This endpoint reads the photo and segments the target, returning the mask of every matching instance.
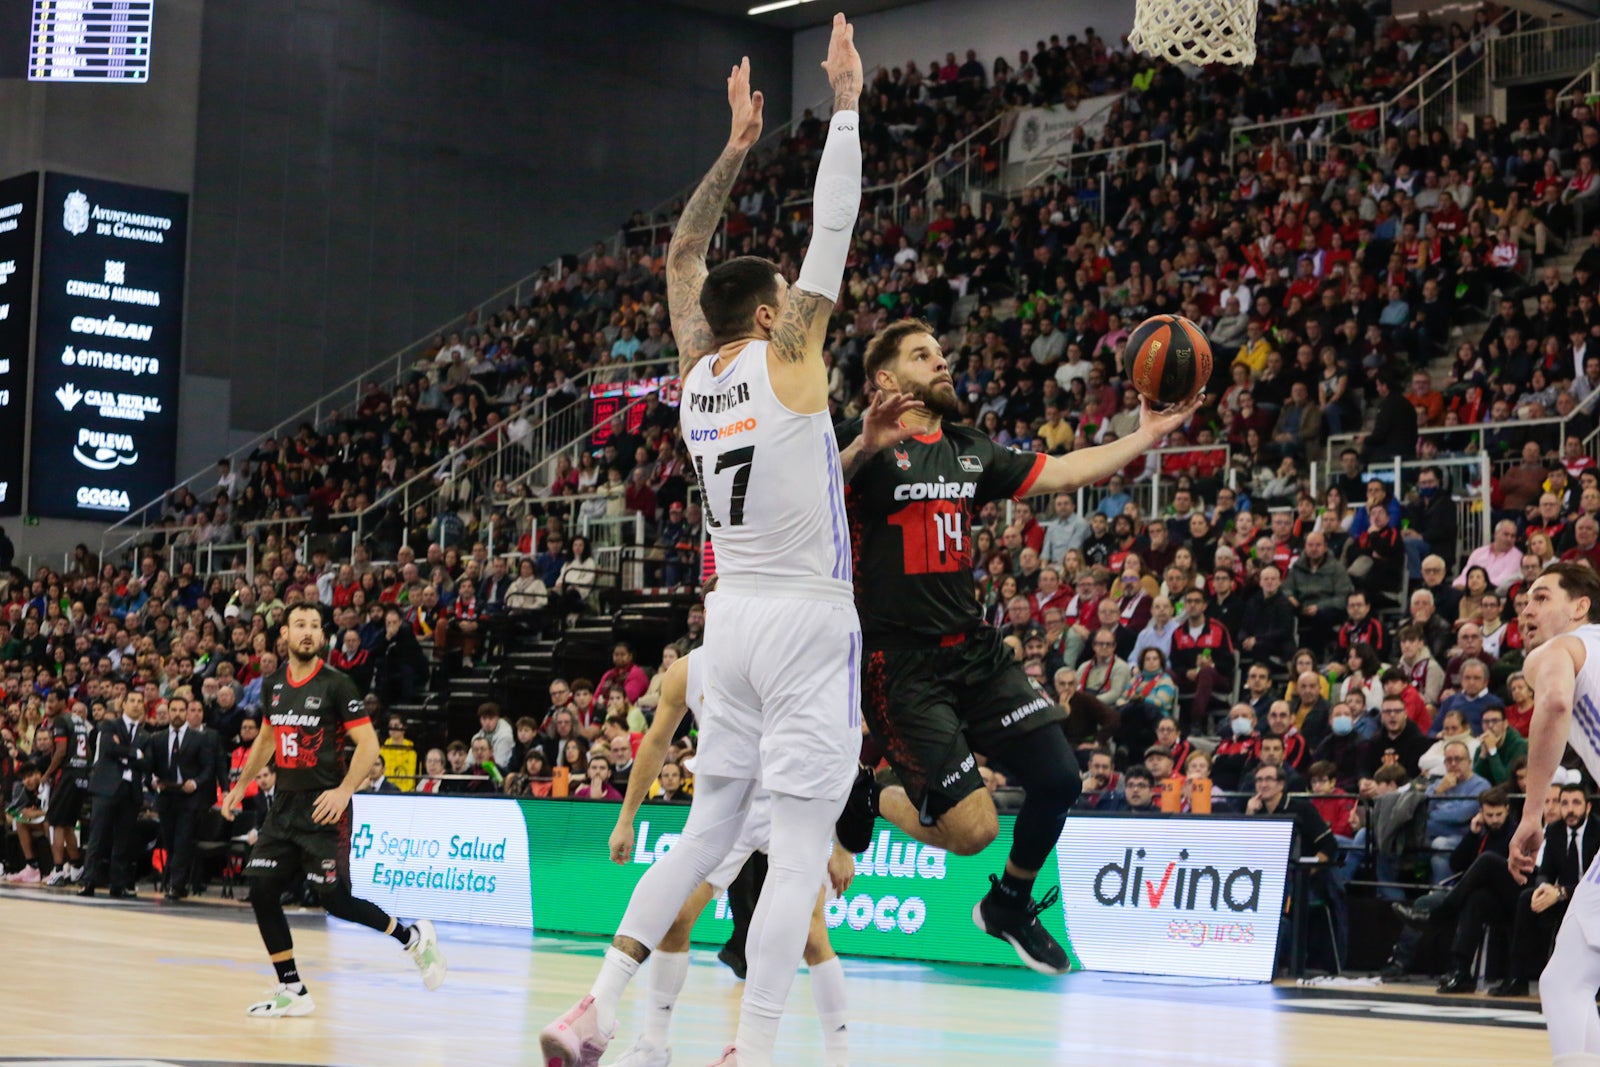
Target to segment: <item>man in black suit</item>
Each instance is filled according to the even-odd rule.
[[[149,766],[143,747],[147,740],[143,693],[132,689],[123,697],[121,713],[100,723],[96,731],[94,764],[91,769],[89,791],[92,798],[91,831],[86,872],[78,896],[93,897],[97,886],[109,884],[111,898],[133,898],[134,853],[139,841],[137,822],[143,803],[142,783]]]
[[[1562,785],[1559,802],[1560,819],[1546,826],[1542,858],[1527,888],[1522,891],[1513,923],[1509,977],[1489,990],[1491,996],[1527,996],[1530,977],[1544,968],[1554,933],[1563,919],[1572,894],[1600,848],[1600,821],[1591,817],[1589,801],[1581,784]]]
[[[173,902],[188,895],[193,859],[198,815],[214,803],[216,783],[216,747],[203,729],[204,705],[175,696],[168,701],[169,721],[167,731],[152,733],[146,746],[158,795],[157,802],[162,846],[167,855],[165,899]]]

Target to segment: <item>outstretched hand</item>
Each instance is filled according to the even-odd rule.
[[[1188,401],[1158,411],[1147,397],[1141,399],[1141,410],[1140,429],[1146,436],[1152,448],[1156,447],[1160,440],[1182,427],[1188,420],[1205,402],[1206,394],[1202,391]]]
[[[864,450],[874,453],[903,441],[916,434],[917,427],[904,425],[902,418],[912,411],[924,409],[924,405],[906,393],[878,390],[873,396],[869,405],[863,413],[863,424],[861,438]]]
[[[759,140],[763,126],[763,94],[759,91],[752,92],[750,88],[750,65],[748,57],[743,57],[740,64],[732,68],[728,81],[728,95],[732,116],[732,126],[729,145],[747,151]]]
[[[835,13],[827,58],[821,65],[835,94],[835,110],[853,109],[857,107],[864,82],[862,60],[853,42],[854,26],[845,19],[844,13]]]

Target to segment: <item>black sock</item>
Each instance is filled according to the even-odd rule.
[[[285,985],[292,987],[299,986],[303,989],[294,959],[292,957],[286,960],[274,960],[273,964],[280,982]]]
[[[394,927],[390,935],[400,943],[402,947],[409,947],[412,932],[414,928],[403,923],[396,919]]]
[[[1000,893],[1012,903],[1020,904],[1030,901],[1035,878],[1031,876],[1026,878],[1012,874],[1008,869],[1002,875],[996,886]]]

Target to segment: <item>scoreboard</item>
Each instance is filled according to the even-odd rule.
[[[118,82],[147,82],[149,76],[154,0],[32,0],[26,79],[33,81]]]

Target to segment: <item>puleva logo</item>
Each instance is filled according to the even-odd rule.
[[[75,236],[85,233],[89,227],[90,211],[90,202],[85,194],[75,190],[67,195],[64,206],[63,219],[64,228],[71,234]]]
[[[357,832],[352,836],[351,843],[353,857],[358,860],[364,857],[371,848],[374,841],[374,836],[369,823],[363,823]]]
[[[1191,851],[1183,849],[1163,865],[1159,857],[1148,854],[1145,848],[1127,848],[1121,862],[1109,862],[1100,867],[1093,881],[1094,898],[1100,906],[1193,911],[1200,910],[1220,911],[1223,907],[1234,913],[1258,912],[1264,871],[1242,865],[1226,873],[1214,866],[1191,864]]]
[[[84,394],[70,382],[64,384],[55,391],[55,395],[65,411],[72,411],[82,398]]]

